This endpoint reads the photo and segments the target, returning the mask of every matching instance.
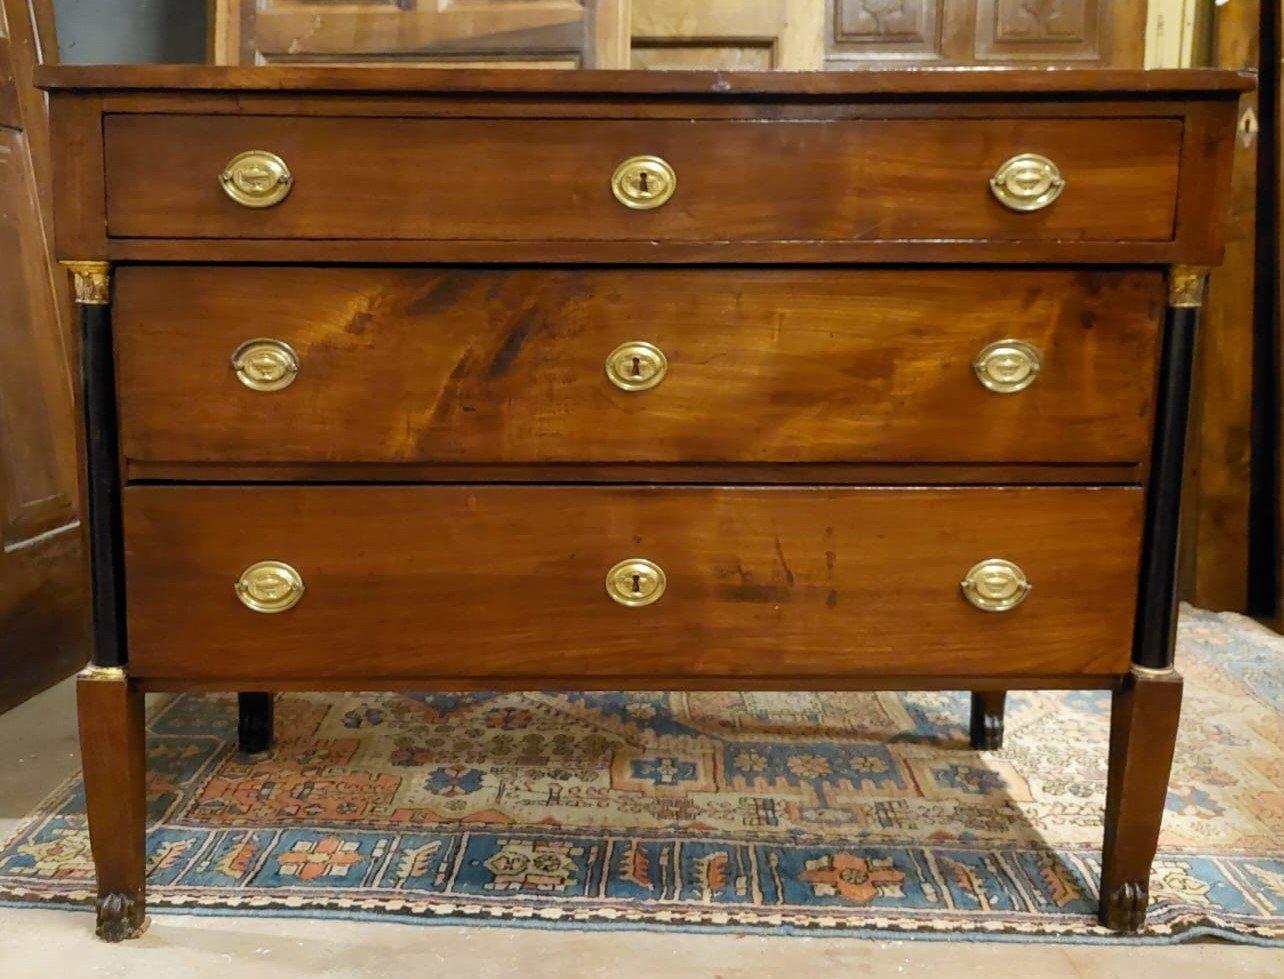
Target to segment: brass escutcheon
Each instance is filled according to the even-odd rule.
[[[268,614],[284,612],[295,606],[303,596],[305,589],[302,577],[295,568],[284,562],[272,560],[258,562],[245,569],[236,583],[235,588],[237,596],[244,605],[254,611]]]
[[[1003,162],[990,181],[991,191],[999,202],[1010,209],[1025,212],[1038,210],[1048,206],[1056,200],[1064,188],[1065,181],[1055,163],[1046,157],[1032,153],[1021,153]]]
[[[611,188],[617,200],[628,208],[639,210],[647,210],[660,207],[673,197],[677,186],[676,172],[667,162],[657,156],[636,156],[622,162],[615,170],[611,180]]]
[[[632,608],[648,606],[658,601],[665,591],[667,580],[664,571],[655,563],[640,557],[619,562],[608,571],[605,581],[607,594],[619,604]]]
[[[1023,341],[1012,339],[1006,339],[990,343],[981,350],[974,361],[973,368],[980,383],[989,390],[997,393],[1008,394],[1022,391],[1034,383],[1041,369],[1041,355],[1037,348]]]
[[[249,389],[266,392],[281,390],[294,382],[300,369],[300,362],[294,350],[285,342],[270,338],[254,338],[241,343],[232,354],[232,366],[239,381]]]
[[[645,341],[631,341],[620,345],[608,355],[605,366],[607,376],[614,385],[625,391],[643,391],[657,386],[667,374],[668,362],[663,352],[657,347]]]
[[[219,176],[220,183],[227,195],[237,203],[250,208],[265,208],[280,202],[289,194],[292,186],[292,176],[288,167],[282,158],[270,152],[261,150],[251,150],[239,154],[230,160]]]
[[[1032,588],[1024,571],[1015,563],[1001,558],[990,558],[977,563],[967,573],[961,583],[961,588],[966,599],[977,608],[989,612],[1004,612],[1015,608],[1025,600]]]

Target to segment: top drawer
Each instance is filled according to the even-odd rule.
[[[1173,238],[1182,126],[1178,118],[989,118],[810,121],[475,119],[118,114],[105,117],[107,232],[113,237],[525,241],[797,241],[976,240],[1165,241]],[[219,177],[233,158],[249,150],[269,151],[284,160],[292,179],[285,199],[268,207],[246,207],[226,194]],[[1021,154],[1038,154],[1054,163],[1065,185],[1055,200],[1034,210],[1014,210],[997,200],[990,181],[1005,162]],[[621,162],[639,156],[660,157],[677,176],[673,197],[654,209],[635,209],[616,200],[611,179]],[[645,178],[647,195],[656,191],[654,175]]]

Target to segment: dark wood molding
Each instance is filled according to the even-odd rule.
[[[316,93],[352,91],[389,93],[404,92],[439,94],[506,94],[665,95],[703,96],[715,99],[760,95],[852,97],[883,95],[914,98],[947,97],[964,101],[979,94],[1008,98],[1019,92],[1023,98],[1077,94],[1100,98],[1118,98],[1127,92],[1145,98],[1160,94],[1185,95],[1200,98],[1233,97],[1255,85],[1252,73],[1209,69],[1175,69],[1160,71],[1121,69],[918,68],[893,71],[837,72],[792,72],[565,70],[449,69],[374,66],[352,67],[312,66],[224,67],[185,65],[98,66],[66,65],[39,69],[37,83],[50,90],[276,91],[298,89]]]

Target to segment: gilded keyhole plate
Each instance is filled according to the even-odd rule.
[[[659,348],[645,341],[629,341],[615,348],[606,359],[605,368],[607,376],[614,385],[625,391],[644,391],[655,387],[665,378],[668,368],[667,358]]]
[[[1016,393],[1029,387],[1036,379],[1042,366],[1040,351],[1032,345],[1019,340],[1007,339],[990,343],[979,352],[973,364],[975,373],[981,384],[989,390],[1005,394]]]
[[[1058,198],[1065,186],[1065,181],[1055,163],[1046,157],[1032,153],[1021,153],[1007,160],[999,167],[990,182],[991,191],[999,202],[1010,209],[1020,211],[1034,211],[1049,206]]]
[[[300,363],[295,351],[286,343],[272,338],[255,338],[244,342],[232,353],[232,367],[239,381],[252,390],[267,392],[280,390],[292,384],[298,374]]]
[[[261,150],[251,150],[239,154],[230,160],[219,176],[220,184],[231,199],[244,206],[252,208],[265,208],[278,203],[288,195],[292,187],[292,176],[288,167],[282,158],[270,152]]]
[[[961,588],[966,599],[978,609],[991,612],[1004,612],[1015,608],[1025,600],[1032,588],[1023,569],[1013,562],[998,558],[990,558],[977,563],[967,573],[961,583]]]
[[[236,583],[235,588],[237,596],[244,605],[254,611],[268,614],[284,612],[295,606],[303,596],[305,586],[300,574],[295,568],[284,562],[269,560],[256,563],[245,569]]]
[[[638,156],[623,161],[615,170],[611,180],[611,188],[616,199],[628,208],[639,210],[647,210],[660,207],[672,198],[677,188],[677,174],[667,161],[654,156]]]
[[[658,565],[646,559],[635,558],[621,561],[608,571],[605,581],[607,594],[616,602],[627,607],[643,607],[656,603],[664,593],[667,583],[666,575]]]

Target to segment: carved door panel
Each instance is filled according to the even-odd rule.
[[[218,64],[373,64],[386,63],[468,67],[624,67],[627,62],[627,0],[366,0],[357,3],[332,0],[211,0],[211,60]]]
[[[967,65],[1071,65],[1085,67],[1142,67],[1147,0],[826,0],[825,66],[829,68],[857,68],[910,64]]]
[[[76,460],[72,388],[53,275],[46,246],[46,225],[32,157],[43,156],[43,102],[28,91],[35,47],[27,0],[2,0],[0,16],[0,256],[0,407],[0,711],[75,670],[85,660],[86,644],[81,538],[77,521]],[[26,125],[31,113],[39,114],[35,126]]]

